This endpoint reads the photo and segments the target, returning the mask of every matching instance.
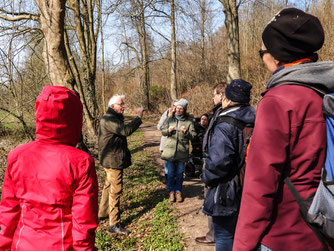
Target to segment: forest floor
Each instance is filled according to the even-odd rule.
[[[179,225],[179,231],[184,234],[184,241],[186,245],[185,250],[194,251],[211,251],[216,250],[214,246],[199,245],[195,242],[195,238],[206,234],[208,230],[208,220],[206,215],[201,212],[201,207],[203,203],[203,184],[199,178],[188,178],[186,177],[183,184],[183,189],[182,193],[185,201],[181,203],[173,203],[173,207],[175,208],[175,216],[177,217]],[[146,146],[150,146],[155,154],[151,154],[156,160],[157,168],[163,177],[164,175],[163,159],[161,161],[159,147],[161,132],[156,129],[156,123],[146,121],[140,128],[144,135],[145,143]]]
[[[172,203],[173,213],[177,219],[178,223],[177,231],[183,234],[183,238],[182,242],[186,246],[183,250],[196,251],[211,251],[215,250],[215,246],[198,245],[195,241],[195,237],[204,236],[208,230],[208,223],[207,216],[201,212],[201,207],[203,203],[203,184],[199,178],[185,178],[183,185],[183,191],[184,203]],[[160,157],[160,153],[159,148],[161,132],[156,129],[156,122],[145,120],[140,127],[144,138],[143,142],[138,142],[139,145],[135,147],[136,149],[133,154],[149,156],[152,160],[152,164],[160,174],[161,180],[164,180],[164,171],[163,162]],[[1,195],[3,177],[6,169],[6,157],[10,150],[20,144],[29,142],[29,139],[23,139],[19,134],[16,140],[10,136],[1,137],[0,144],[0,193]],[[155,199],[159,202],[164,200],[164,198],[168,198],[167,190],[167,186],[160,183],[162,185],[152,192],[156,194]],[[101,236],[107,231],[100,231],[101,239],[107,247],[105,250],[110,250],[110,246],[107,241],[113,243],[113,248],[115,241],[121,242],[121,239],[108,239],[104,240],[105,236]],[[140,222],[142,212],[133,213],[130,209],[130,215],[124,215],[128,225],[134,216]],[[140,204],[144,211],[149,213],[155,204],[151,201],[152,205],[149,206]],[[103,170],[98,168],[97,171],[100,178],[100,190],[103,185]],[[139,223],[134,223],[130,226],[135,233],[136,227]],[[99,228],[107,226],[107,221],[100,223]],[[96,148],[91,154],[96,158]],[[120,246],[126,247],[126,244],[121,243]],[[142,203],[148,203],[143,199]],[[146,165],[144,161],[141,165]],[[166,193],[162,192],[165,188]],[[141,161],[139,157],[138,164]],[[135,170],[132,167],[130,171]],[[136,208],[132,210],[140,210]],[[146,217],[144,213],[143,219]],[[117,250],[116,246],[113,250]]]

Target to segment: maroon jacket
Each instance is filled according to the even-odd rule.
[[[288,176],[304,200],[315,191],[320,180],[320,172],[325,158],[326,140],[326,127],[322,112],[322,98],[312,90],[305,87],[293,85],[284,85],[268,89],[258,106],[253,135],[247,162],[244,188],[242,196],[241,207],[236,230],[233,250],[253,250],[260,243],[276,251],[283,250],[323,250],[322,245],[310,228],[305,223],[300,214],[298,205],[283,179]]]

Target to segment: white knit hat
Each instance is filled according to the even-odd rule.
[[[185,109],[183,110],[187,110],[188,102],[186,99],[182,98],[178,100],[175,104],[175,106],[181,106]]]

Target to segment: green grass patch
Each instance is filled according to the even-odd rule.
[[[101,222],[96,235],[96,245],[99,250],[183,250],[184,246],[182,239],[183,235],[177,231],[177,220],[173,214],[171,206],[167,199],[167,194],[165,186],[160,179],[160,176],[153,159],[151,150],[147,150],[144,146],[144,138],[142,133],[138,130],[128,138],[130,150],[134,152],[132,156],[132,161],[133,165],[124,171],[124,181],[123,194],[121,198],[121,222],[132,232],[128,235],[123,236],[110,234],[107,232],[108,220]],[[100,183],[104,177],[99,177]]]
[[[19,141],[23,139],[27,136],[21,123],[17,122],[1,122],[0,125],[0,136],[3,137],[11,137],[11,139],[15,141]],[[35,127],[35,122],[26,122],[27,126],[28,127],[31,134],[34,135],[36,126]]]

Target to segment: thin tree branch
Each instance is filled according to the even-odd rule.
[[[123,42],[121,43],[127,46],[127,47],[131,49],[135,52],[138,63],[140,63],[141,62],[139,54],[136,48],[125,42]]]
[[[4,13],[5,15],[0,14],[0,18],[1,18],[8,21],[14,21],[29,20],[39,21],[39,16],[38,14],[34,14],[25,12],[20,12],[16,13],[14,12],[10,12],[0,8],[0,12]],[[9,15],[11,16],[8,16]]]
[[[157,30],[154,28],[153,27],[151,24],[147,24],[147,23],[145,24],[149,27],[155,32],[167,41],[170,42],[172,41]]]

